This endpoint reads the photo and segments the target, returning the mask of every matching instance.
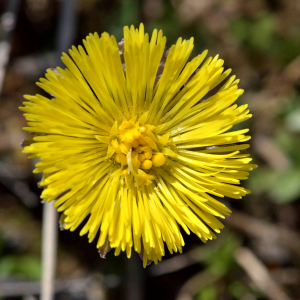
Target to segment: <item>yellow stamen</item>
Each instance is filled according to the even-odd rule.
[[[141,136],[141,132],[139,130],[135,130],[133,134],[134,134],[134,138],[137,139],[139,139]]]
[[[136,157],[138,154],[136,151],[132,151],[132,155],[131,153],[132,158]]]
[[[165,162],[165,158],[164,154],[160,153],[156,154],[155,154],[152,159],[153,166],[158,167],[162,166],[162,164],[163,166]]]
[[[150,160],[145,160],[141,163],[141,167],[144,169],[151,169],[152,165],[152,161]]]
[[[130,144],[132,144],[132,148],[133,146],[134,148],[139,146],[139,143],[137,139],[136,139]]]
[[[124,175],[124,176],[129,174],[127,169],[126,169],[122,171],[122,175]]]
[[[142,147],[142,150],[145,152],[149,153],[150,152],[151,154],[152,150],[149,146],[145,146],[147,147]]]
[[[138,158],[140,162],[142,162],[146,159],[144,154],[138,154]]]
[[[138,139],[140,145],[146,145],[147,144],[145,140],[142,138],[142,137]]]
[[[115,140],[113,140],[112,139],[111,144],[114,148],[118,148],[119,146],[119,144],[116,138]]]
[[[115,156],[115,160],[117,163],[121,163],[123,165],[127,164],[127,160],[125,155],[123,154],[116,154]]]
[[[142,147],[136,147],[135,150],[136,152],[141,153],[144,151],[140,148]]]
[[[132,132],[128,132],[123,136],[122,137],[122,141],[125,143],[132,143],[134,140],[134,136]]]
[[[139,160],[135,160],[134,162],[133,160],[133,166],[138,169],[141,165],[141,162]]]
[[[148,160],[152,158],[152,152],[145,152],[144,157],[145,155],[145,159],[149,159]]]
[[[115,152],[119,154],[123,153],[121,149],[120,144],[116,149],[115,147]]]

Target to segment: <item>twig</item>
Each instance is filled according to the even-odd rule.
[[[41,291],[41,300],[52,300],[54,297],[54,282],[55,274],[56,252],[58,219],[56,210],[51,203],[45,203],[44,206],[43,229],[42,250],[42,263],[43,269]],[[60,57],[62,52],[68,50],[72,44],[75,36],[77,19],[76,7],[78,0],[63,0],[60,5],[56,51],[57,55],[57,59],[56,63],[60,65]]]
[[[266,237],[273,240],[275,243],[279,243],[285,246],[299,254],[300,250],[300,238],[299,234],[285,227],[269,223],[260,219],[248,216],[248,215],[237,211],[233,211],[232,215],[225,220],[228,224],[237,228],[243,231],[247,234],[254,237],[262,239],[266,239]]]
[[[19,0],[11,0],[7,1],[7,6],[5,12],[1,17],[1,24],[0,24],[2,36],[1,35],[0,50],[0,94],[1,96],[2,87],[7,64],[9,60],[9,56],[11,48],[11,34],[14,28],[15,28],[16,20],[20,5],[21,1]]]
[[[205,270],[203,271],[198,273],[193,276],[182,286],[177,295],[176,300],[192,300],[195,294],[203,287],[213,283],[219,279],[220,277],[221,276],[213,273],[209,270]]]
[[[103,275],[96,274],[88,277],[81,278],[63,279],[59,279],[55,280],[55,291],[59,292],[63,291],[71,293],[75,293],[87,291],[89,289],[93,282],[95,282],[98,284],[98,288],[101,286],[103,290]],[[8,282],[7,279],[4,283],[0,281],[0,297],[18,297],[26,295],[39,295],[41,288],[41,283],[37,281],[26,281],[20,282],[16,281]]]
[[[133,252],[130,259],[128,259],[125,256],[127,268],[126,285],[126,292],[125,299],[128,300],[143,300],[145,295],[144,290],[145,292],[144,284],[145,286],[145,279],[143,270],[142,266],[142,262],[140,258],[138,257],[137,253]]]
[[[261,291],[271,299],[274,300],[292,300],[284,291],[281,286],[274,281],[266,267],[263,264],[255,255],[250,249],[246,248],[239,248],[235,254],[235,258],[237,262],[245,271],[251,279]]]
[[[204,246],[204,245],[196,248],[187,252],[168,259],[161,262],[157,265],[154,265],[149,268],[149,271],[152,276],[159,276],[164,275],[178,271],[197,263],[201,262],[207,258],[207,254],[209,254],[217,249],[222,241],[221,237],[216,240]]]
[[[56,46],[56,61],[57,65],[63,67],[63,64],[60,59],[62,52],[66,52],[71,46],[74,41],[77,30],[77,20],[78,16],[76,8],[78,0],[62,0],[60,6],[58,25],[59,30],[57,35]]]
[[[54,296],[54,282],[56,266],[56,259],[57,239],[57,235],[58,219],[56,209],[53,205],[53,203],[44,203],[43,212],[43,217],[42,240],[42,273],[41,296],[41,300],[53,300]]]

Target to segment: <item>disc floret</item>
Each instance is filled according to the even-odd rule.
[[[152,171],[152,167],[162,167],[165,163],[165,158],[164,154],[160,152],[157,144],[158,138],[153,132],[156,126],[148,125],[139,125],[139,122],[129,121],[123,121],[121,125],[119,125],[116,134],[111,139],[110,144],[114,153],[114,161],[121,166],[123,176],[132,176],[135,178],[135,182],[139,185],[149,184],[149,183],[156,178]]]

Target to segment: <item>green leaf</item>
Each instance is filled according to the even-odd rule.
[[[229,291],[234,297],[239,299],[243,297],[246,293],[249,293],[249,290],[245,284],[239,281],[233,281],[229,286]]]
[[[278,174],[278,176],[275,184],[271,190],[270,189],[270,194],[272,198],[274,201],[282,204],[285,203],[289,203],[296,200],[300,194],[300,171],[296,170],[291,170],[291,171]]]
[[[260,50],[267,51],[272,48],[272,47],[274,40],[274,36],[273,32],[276,24],[274,16],[270,14],[267,14],[259,19],[255,22],[253,24],[251,30],[249,42],[251,46],[255,48]]]
[[[41,271],[40,257],[30,256],[23,256],[12,255],[8,256],[4,256],[0,261],[0,277],[4,277],[16,275],[23,278],[28,279],[32,279],[32,280],[41,278],[40,277]]]
[[[239,241],[233,236],[229,235],[220,246],[217,250],[211,253],[211,256],[206,259],[205,263],[206,263],[209,270],[214,274],[218,276],[222,276],[227,273],[233,268],[235,267],[234,254],[233,256],[235,250],[237,249],[239,245]]]
[[[288,129],[289,128],[291,131],[300,132],[300,108],[298,108],[287,115],[285,119],[285,123]]]
[[[211,285],[212,286],[207,286],[201,289],[198,293],[196,297],[196,300],[217,300],[218,298],[218,293],[216,287]]]
[[[257,193],[266,192],[270,195],[272,201],[282,204],[291,202],[296,200],[300,195],[300,171],[295,169],[280,172],[269,169],[261,169],[260,172],[255,173],[249,180],[250,188],[253,193]]]

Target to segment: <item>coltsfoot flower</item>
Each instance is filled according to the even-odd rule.
[[[206,58],[207,50],[188,62],[193,46],[193,38],[186,40],[179,38],[176,44],[166,51],[166,39],[161,31],[154,30],[150,39],[142,23],[139,29],[124,27],[124,40],[118,44],[114,36],[104,33],[99,37],[97,33],[89,35],[83,42],[85,48],[73,46],[68,55],[63,53],[62,59],[67,69],[47,70],[46,79],[40,79],[38,86],[52,95],[51,99],[38,95],[24,97],[28,100],[21,109],[29,124],[23,129],[32,133],[33,142],[24,148],[24,152],[33,154],[28,158],[40,158],[34,173],[43,172],[43,178],[39,185],[44,188],[41,198],[48,202],[55,201],[54,205],[61,213],[61,223],[64,228],[73,231],[84,222],[79,235],[88,234],[89,243],[97,238],[97,247],[103,257],[110,248],[115,248],[115,256],[124,250],[130,258],[132,248],[141,255],[145,267],[149,261],[159,262],[165,253],[165,244],[171,253],[181,251],[184,243],[180,227],[188,234],[195,233],[203,242],[216,238],[214,232],[219,233],[224,226],[218,219],[230,214],[230,210],[213,196],[239,199],[250,191],[240,186],[240,180],[247,179],[250,170],[256,167],[248,156],[240,151],[248,148],[249,144],[241,144],[251,139],[246,134],[248,129],[230,131],[237,124],[251,118],[247,105],[238,106],[235,102],[243,92],[238,86],[238,81],[234,76],[228,77],[232,70],[224,71],[223,62],[218,56]]]

